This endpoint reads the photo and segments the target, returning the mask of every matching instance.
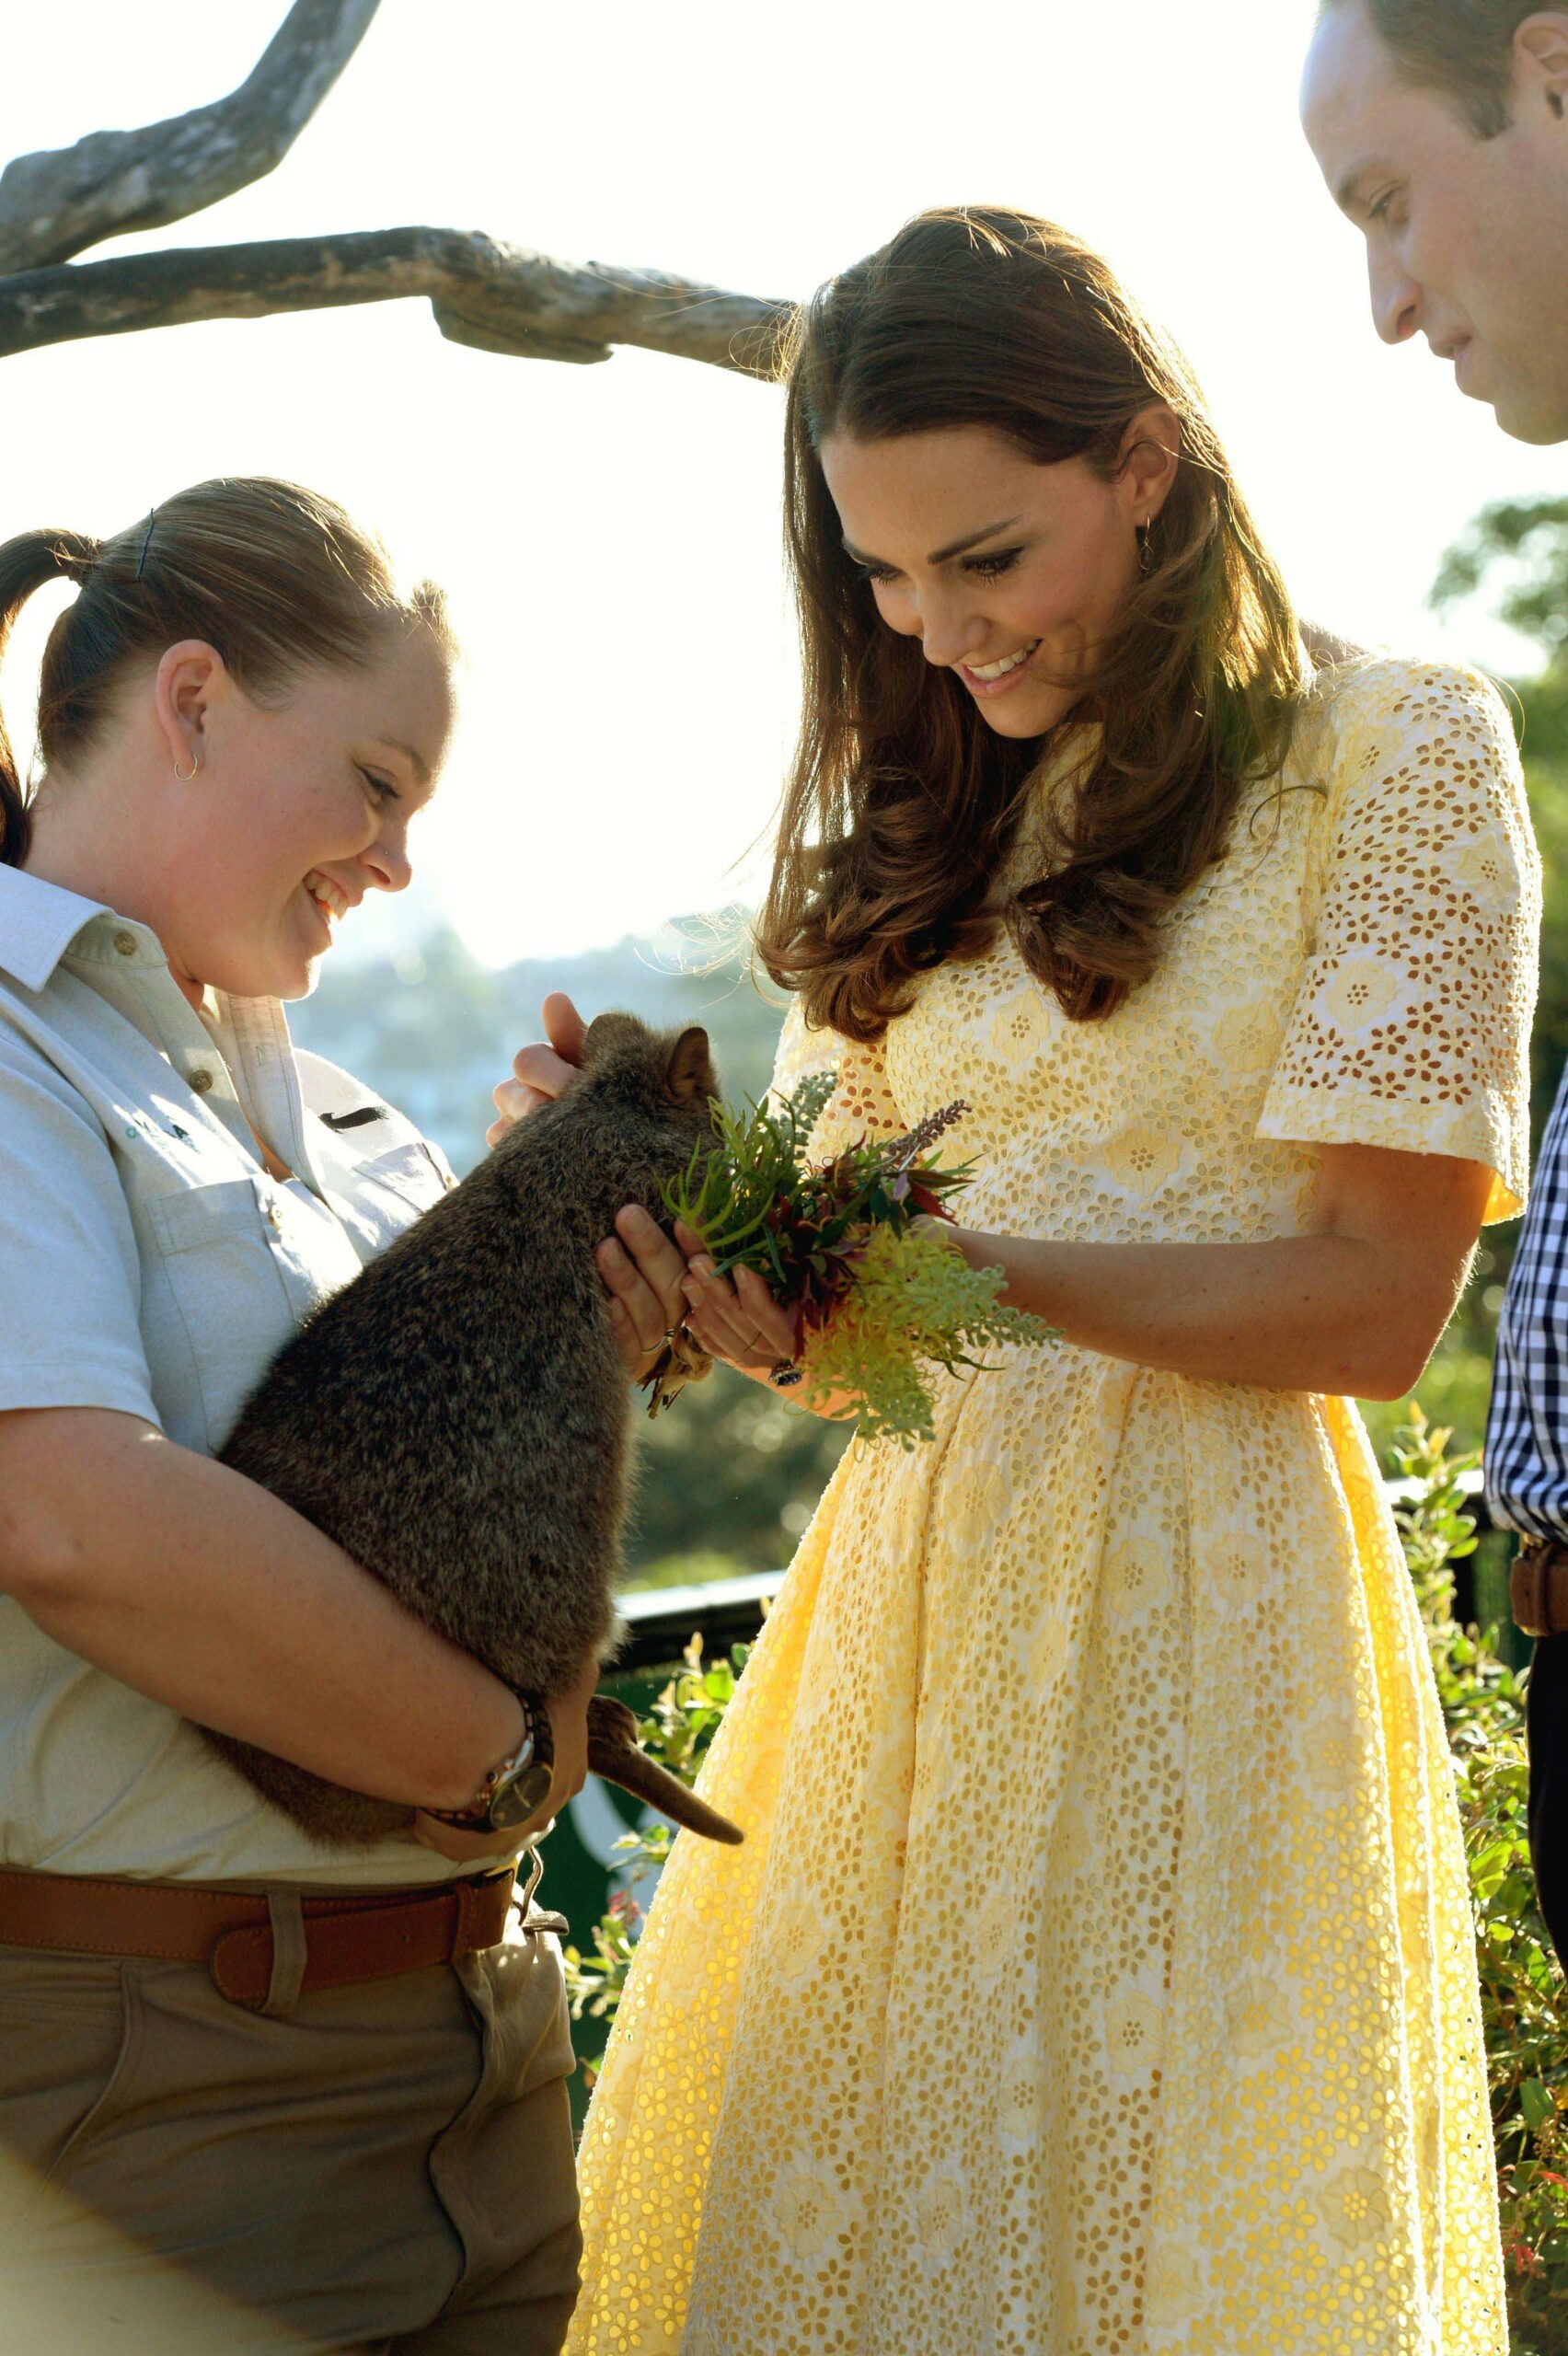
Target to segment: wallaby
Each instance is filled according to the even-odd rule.
[[[631,1015],[608,1013],[589,1028],[581,1080],[566,1095],[520,1121],[475,1171],[313,1316],[283,1349],[238,1416],[221,1458],[306,1515],[432,1626],[517,1686],[547,1692],[565,1687],[615,1642],[632,1403],[594,1254],[622,1205],[636,1204],[662,1218],[662,1189],[710,1134],[710,1105],[718,1089],[704,1030],[658,1035]],[[269,1799],[327,1844],[367,1844],[411,1822],[411,1808],[348,1791],[252,1746],[204,1728],[209,1742]],[[731,1842],[744,1836],[638,1750],[631,1711],[602,1694],[589,1707],[590,1766],[689,1829]]]

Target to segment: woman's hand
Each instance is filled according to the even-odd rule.
[[[794,1320],[775,1299],[763,1278],[752,1268],[739,1267],[733,1281],[721,1275],[698,1238],[682,1223],[676,1223],[676,1241],[687,1257],[683,1288],[686,1307],[685,1324],[700,1346],[744,1375],[774,1390],[825,1421],[847,1420],[858,1412],[859,1401],[846,1393],[813,1394],[804,1401],[792,1382],[779,1383],[774,1379],[780,1367],[793,1364],[797,1349]]]
[[[452,1861],[467,1864],[508,1855],[518,1844],[543,1835],[584,1784],[587,1774],[587,1707],[599,1683],[599,1664],[593,1660],[572,1685],[545,1698],[553,1743],[552,1787],[541,1807],[521,1826],[503,1832],[466,1831],[421,1811],[415,1818],[414,1835],[421,1844]]]
[[[514,1057],[513,1077],[500,1083],[491,1093],[499,1116],[487,1132],[487,1143],[493,1149],[521,1119],[565,1093],[577,1080],[587,1028],[571,999],[560,992],[548,995],[541,1009],[547,1041],[525,1047]]]
[[[732,1280],[719,1274],[712,1257],[703,1248],[701,1239],[683,1223],[676,1223],[675,1239],[685,1260],[681,1284],[686,1326],[704,1350],[750,1378],[767,1383],[777,1367],[794,1358],[797,1345],[793,1319],[774,1299],[764,1279],[753,1268],[740,1267]]]
[[[646,1380],[673,1330],[686,1321],[686,1302],[684,1285],[687,1266],[686,1251],[671,1241],[651,1216],[632,1205],[617,1215],[615,1234],[598,1248],[597,1264],[609,1295],[609,1316],[617,1345],[628,1376],[637,1382]]]
[[[738,1288],[716,1275],[713,1262],[694,1232],[681,1225],[673,1243],[654,1219],[640,1207],[628,1207],[617,1215],[615,1234],[600,1246],[596,1260],[608,1293],[610,1322],[623,1364],[634,1383],[646,1380],[674,1329],[684,1322],[702,1347],[754,1379],[766,1382],[776,1365],[794,1355],[793,1324],[753,1271],[738,1271]],[[566,1092],[576,1081],[587,1026],[566,995],[553,992],[543,1003],[546,1041],[526,1046],[514,1057],[513,1075],[492,1092],[499,1116],[487,1134],[492,1148],[522,1119]]]

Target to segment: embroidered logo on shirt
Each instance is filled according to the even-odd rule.
[[[343,1114],[323,1114],[319,1116],[324,1124],[336,1132],[350,1130],[388,1117],[386,1106],[372,1104]]]

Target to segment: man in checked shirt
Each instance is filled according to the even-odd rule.
[[[1435,356],[1452,363],[1460,391],[1492,405],[1505,432],[1528,444],[1568,443],[1568,7],[1533,7],[1516,0],[1325,0],[1303,83],[1303,125],[1332,193],[1367,241],[1374,321],[1390,344],[1424,334]],[[1537,1641],[1529,1687],[1530,1836],[1541,1909],[1559,1951],[1568,1961],[1568,1080],[1551,1114],[1505,1300],[1486,1452],[1488,1497],[1497,1517],[1522,1534],[1512,1583],[1515,1618]]]

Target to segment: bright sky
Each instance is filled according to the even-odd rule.
[[[1370,329],[1358,237],[1335,214],[1297,128],[1296,86],[1314,0],[1036,0],[1000,17],[915,0],[687,0],[536,8],[524,0],[386,0],[356,59],[278,172],[219,208],[141,244],[191,244],[419,223],[476,228],[569,259],[653,265],[762,295],[803,294],[930,202],[997,200],[1055,216],[1100,245],[1195,359],[1242,481],[1306,610],[1352,637],[1507,663],[1518,651],[1477,616],[1440,628],[1423,603],[1443,548],[1487,499],[1563,487],[1561,456],[1510,444],[1421,346],[1388,352]],[[354,922],[361,952],[406,945],[444,914],[489,962],[594,947],[673,915],[751,896],[793,728],[796,662],[778,554],[779,393],[708,367],[632,352],[589,369],[488,357],[445,343],[419,303],[82,342],[0,363],[5,443],[0,534],[40,525],[111,532],[182,484],[221,472],[280,472],[320,487],[382,528],[399,558],[447,585],[470,660],[462,734],[440,799],[423,824],[415,895]],[[204,103],[242,80],[285,12],[285,0],[55,0],[8,15],[0,46],[0,158]],[[45,599],[6,667],[6,710],[22,735]]]

